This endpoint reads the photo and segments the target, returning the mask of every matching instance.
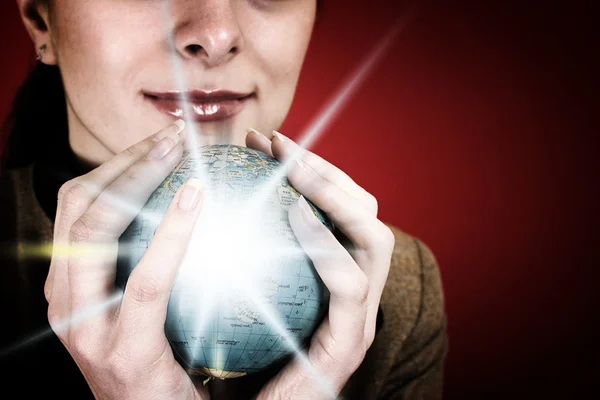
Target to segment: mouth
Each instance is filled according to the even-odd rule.
[[[255,97],[255,93],[241,93],[224,90],[195,90],[183,92],[179,91],[161,92],[143,92],[144,98],[154,106],[159,111],[178,118],[186,119],[198,122],[210,122],[223,120],[231,118],[243,110],[246,104]]]

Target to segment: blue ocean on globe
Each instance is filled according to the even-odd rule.
[[[180,163],[153,193],[138,216],[121,236],[116,283],[123,290],[130,273],[139,262],[152,239],[163,215],[180,186],[193,177],[198,177],[205,186],[202,210],[170,296],[165,327],[165,333],[176,358],[189,374],[210,376],[224,379],[242,376],[262,370],[285,358],[308,342],[326,312],[329,294],[310,260],[298,242],[288,222],[287,209],[300,195],[290,184],[282,170],[282,163],[259,151],[236,145],[212,145],[185,152]],[[316,216],[332,231],[333,226],[323,212],[309,202]]]

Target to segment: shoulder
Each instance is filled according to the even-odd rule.
[[[430,248],[420,240],[405,233],[394,227],[390,227],[395,237],[395,244],[388,279],[382,296],[381,305],[384,312],[384,332],[378,345],[390,352],[389,369],[382,394],[393,397],[402,393],[402,398],[413,399],[441,399],[443,367],[448,348],[447,327],[441,274],[436,259]]]
[[[388,328],[390,324],[395,325],[407,334],[418,323],[429,322],[439,324],[444,318],[444,300],[441,276],[437,261],[430,248],[419,239],[408,234],[395,227],[387,225],[394,233],[395,243],[391,259],[390,269],[387,281],[382,297],[381,303],[384,310],[385,322]]]
[[[393,226],[388,225],[394,236],[395,241],[388,275],[380,303],[383,319],[383,324],[367,354],[365,359],[343,392],[350,398],[372,399],[387,398],[400,398],[413,400],[440,399],[442,388],[442,368],[447,350],[446,321],[444,309],[444,299],[440,272],[435,258],[431,250],[420,240]]]

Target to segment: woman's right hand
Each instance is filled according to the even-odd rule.
[[[169,295],[201,207],[202,190],[196,180],[186,183],[175,196],[148,249],[131,274],[122,298],[117,307],[106,302],[114,295],[114,281],[118,251],[118,239],[156,188],[172,170],[181,158],[183,150],[183,140],[179,135],[183,129],[183,121],[179,121],[129,148],[87,174],[67,182],[59,191],[52,260],[45,287],[45,296],[49,303],[48,318],[51,326],[81,370],[95,397],[101,399],[207,399],[208,395],[202,388],[197,389],[185,371],[175,359],[164,332],[164,326]]]

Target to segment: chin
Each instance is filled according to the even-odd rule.
[[[207,123],[187,122],[185,132],[188,144],[195,146],[226,144],[245,146],[245,142],[246,132],[248,128],[244,125],[239,123],[231,123],[234,121],[220,121]]]

